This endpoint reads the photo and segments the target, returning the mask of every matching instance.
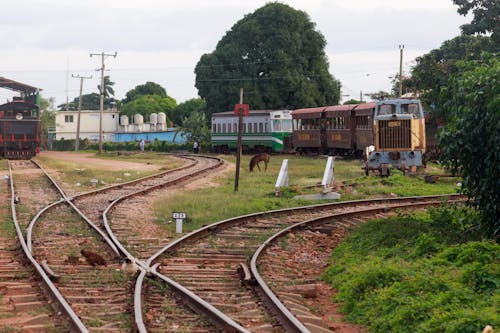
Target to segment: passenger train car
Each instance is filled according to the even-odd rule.
[[[40,128],[39,109],[38,105],[27,102],[19,97],[15,97],[13,101],[5,104],[0,105],[0,153],[1,157],[11,159],[29,159],[39,152],[40,140]]]
[[[364,148],[373,144],[373,116],[375,107],[375,103],[364,103],[362,104],[326,106],[322,107],[299,109],[292,111],[293,125],[293,147],[297,152],[302,153],[343,154],[352,154],[356,153],[361,154]]]
[[[279,110],[275,111],[265,110],[250,110],[249,115],[243,118],[242,146],[243,152],[251,151],[284,152],[291,148],[292,118],[289,110]],[[221,153],[236,150],[237,146],[238,124],[238,116],[234,115],[234,111],[215,113],[211,115],[212,130],[211,143],[213,151]]]

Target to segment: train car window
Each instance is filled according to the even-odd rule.
[[[273,120],[273,130],[276,131],[281,131],[281,121],[279,120]]]
[[[402,112],[405,114],[412,114],[414,118],[419,118],[420,116],[420,114],[419,105],[414,103],[412,104],[410,104],[402,105]]]
[[[292,123],[291,119],[286,119],[282,120],[282,127],[283,131],[288,132],[292,131]]]
[[[379,110],[379,115],[384,115],[395,114],[396,112],[396,105],[392,105],[386,104],[388,105],[380,105]]]
[[[65,122],[68,123],[73,123],[73,115],[65,115]]]

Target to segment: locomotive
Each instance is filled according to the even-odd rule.
[[[13,91],[20,92],[22,97],[14,97],[12,101],[4,104],[0,105],[0,158],[17,159],[29,159],[39,152],[40,142],[40,125],[39,102],[40,98],[39,93],[41,89],[2,77],[0,77],[0,88],[8,89]]]
[[[370,170],[378,170],[381,175],[389,175],[390,166],[400,169],[404,172],[415,171],[416,167],[423,166],[423,156],[426,146],[424,117],[420,101],[415,99],[390,99],[377,102],[349,105],[340,105],[301,109],[292,111],[293,125],[293,148],[300,153],[308,153],[360,155],[364,155],[364,168],[367,176]]]
[[[14,97],[13,101],[0,105],[0,156],[4,158],[13,159],[29,159],[39,152],[40,136],[40,128],[39,109],[38,105],[27,102],[19,97]]]
[[[366,149],[365,158],[365,172],[368,176],[369,170],[378,170],[381,176],[386,176],[390,174],[390,166],[400,169],[405,173],[408,171],[415,172],[417,167],[424,166],[424,155],[426,146],[425,121],[422,106],[419,100],[415,99],[392,99],[377,102],[374,114],[374,146]]]

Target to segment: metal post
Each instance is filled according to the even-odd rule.
[[[75,152],[79,151],[80,128],[81,113],[82,103],[82,95],[83,83],[83,79],[91,79],[92,77],[93,76],[87,77],[86,77],[78,75],[72,75],[73,78],[80,78],[80,88],[79,101],[78,108],[77,123],[77,127],[75,143]]]
[[[404,45],[399,45],[400,53],[400,65],[399,82],[399,97],[403,96],[402,95],[402,76],[403,78],[402,72],[403,54]]]
[[[242,142],[242,138],[243,116],[243,109],[244,108],[240,107],[238,113],[238,133],[236,159],[236,164],[235,181],[234,192],[238,192],[239,178],[240,164],[241,158]],[[240,88],[240,99],[239,104],[242,105],[243,103],[243,88]]]
[[[102,65],[100,69],[101,73],[101,77],[100,98],[100,107],[99,128],[99,153],[102,153],[102,140],[103,136],[102,127],[102,123],[104,104],[104,74],[105,66],[104,61],[106,56],[112,56],[116,58],[117,54],[117,51],[113,54],[106,54],[103,52],[99,54],[90,54],[91,58],[94,55],[100,55],[101,57],[101,61]]]

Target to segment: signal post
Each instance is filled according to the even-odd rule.
[[[243,104],[243,88],[240,88],[240,103],[235,105],[234,110],[234,114],[238,116],[238,128],[236,160],[235,183],[234,188],[234,192],[238,192],[239,178],[239,174],[241,158],[242,148],[243,116],[248,116],[249,112],[249,104]]]

